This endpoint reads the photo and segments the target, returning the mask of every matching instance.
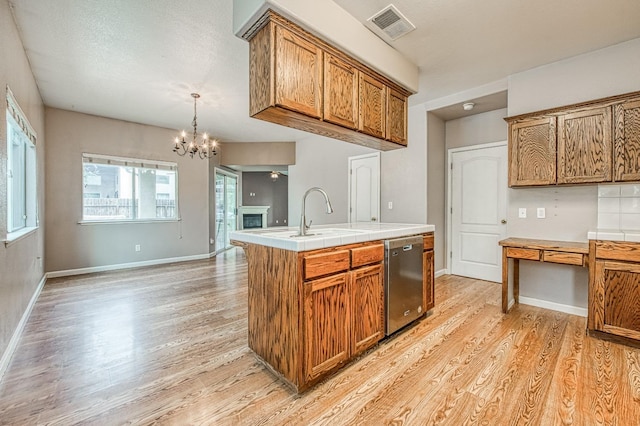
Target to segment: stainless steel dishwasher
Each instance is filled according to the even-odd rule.
[[[385,253],[385,304],[386,309],[385,334],[388,336],[423,315],[424,311],[423,302],[423,236],[413,236],[384,241]]]

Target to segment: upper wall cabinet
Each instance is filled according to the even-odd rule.
[[[611,160],[612,154],[611,121],[611,106],[602,108],[588,108],[584,110],[563,114],[558,117],[558,135],[557,180],[558,184],[569,183],[594,183],[611,181]]]
[[[613,166],[615,171],[614,176],[614,181],[640,181],[640,96],[614,105],[614,161]]]
[[[546,185],[556,183],[556,117],[545,117],[524,120],[510,124],[509,161],[509,186]]]
[[[537,186],[563,184],[599,183],[617,181],[640,181],[640,91],[630,94],[622,95],[585,103],[513,117],[505,118],[509,125],[509,186]]]
[[[250,116],[263,120],[380,150],[389,150],[407,146],[407,99],[410,94],[407,90],[274,12],[270,10],[244,36],[250,43]]]

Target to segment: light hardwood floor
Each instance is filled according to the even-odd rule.
[[[247,347],[247,314],[246,263],[242,250],[236,249],[209,260],[48,280],[36,304],[10,366],[0,385],[0,424],[158,424],[363,425],[395,424],[492,425],[522,424],[543,425],[640,425],[640,350],[585,335],[585,319],[520,304],[505,316],[500,309],[501,288],[498,284],[452,276],[440,277],[436,283],[436,307],[431,315],[403,333],[386,340],[329,379],[301,395],[295,395],[261,365]]]

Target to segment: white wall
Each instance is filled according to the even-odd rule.
[[[508,94],[508,112],[509,116],[640,90],[640,38],[627,42],[550,64],[510,76]],[[597,185],[521,189],[509,189],[508,235],[514,237],[526,237],[556,240],[587,240],[587,232],[597,226]],[[544,301],[582,308],[587,307],[587,285],[588,277],[586,268],[521,262],[520,273],[520,297],[535,299],[534,303]],[[535,207],[546,207],[546,219],[535,219]],[[528,219],[518,219],[516,210],[520,207],[528,208]]]
[[[46,144],[45,129],[44,106],[23,48],[17,28],[13,20],[7,0],[0,0],[0,51],[2,55],[0,62],[0,92],[2,97],[0,120],[0,240],[5,238],[7,230],[7,168],[7,142],[5,89],[8,85],[37,134],[36,152],[38,167],[38,203],[40,227],[37,231],[7,246],[0,242],[0,378],[8,360],[10,342],[15,343],[12,339],[26,310],[29,303],[44,275],[44,218],[46,210],[44,192],[45,148]]]

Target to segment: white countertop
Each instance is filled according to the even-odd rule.
[[[389,239],[435,231],[435,226],[426,224],[407,224],[364,222],[360,223],[330,224],[313,226],[307,231],[309,235],[302,237],[292,237],[299,232],[299,227],[281,227],[263,228],[230,232],[230,239],[242,242],[267,246],[294,251],[305,251],[361,242]]]
[[[588,232],[588,239],[599,240],[619,241],[634,242],[640,242],[640,231],[636,230],[603,229],[599,229]]]

